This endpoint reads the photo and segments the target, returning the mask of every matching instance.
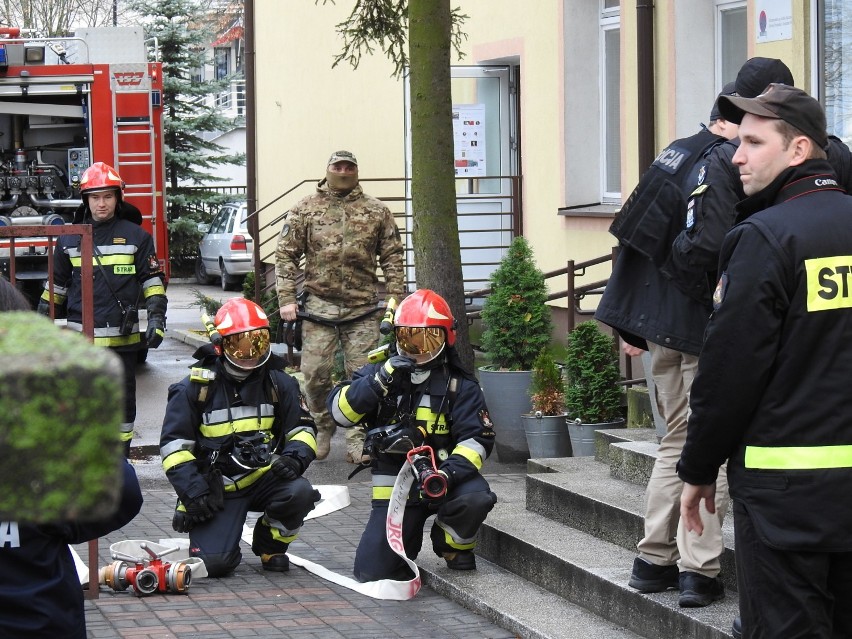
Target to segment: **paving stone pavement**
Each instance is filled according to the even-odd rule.
[[[248,545],[242,542],[243,558],[241,565],[227,578],[193,580],[187,594],[156,594],[140,597],[129,591],[117,592],[101,585],[98,598],[85,600],[88,638],[170,639],[202,637],[209,639],[280,637],[292,639],[461,638],[511,639],[516,636],[424,586],[414,599],[404,602],[372,599],[322,579],[294,565],[288,573],[266,573]],[[348,481],[351,506],[306,522],[299,539],[290,546],[291,553],[319,563],[333,571],[350,576],[356,547],[371,507],[369,481]],[[128,526],[99,540],[99,566],[110,564],[109,544],[124,539],[158,540],[177,536],[170,528],[175,498],[170,488],[143,488],[144,500],[142,511]],[[488,475],[488,479],[499,499],[501,483],[525,481],[522,474]],[[75,547],[84,561],[89,561],[86,544]],[[422,554],[431,552],[427,533]]]

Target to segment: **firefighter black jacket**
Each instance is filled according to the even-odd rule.
[[[852,409],[848,389],[852,369],[852,198],[843,192],[829,163],[817,159],[784,171],[773,183],[736,207],[741,222],[729,232],[723,244],[719,267],[721,274],[714,296],[714,307],[691,396],[688,435],[678,467],[679,477],[690,484],[712,484],[720,465],[729,458],[727,470],[731,496],[745,505],[762,539],[770,546],[782,550],[852,551],[852,501],[846,498],[852,479],[852,469],[844,457],[852,452]]]

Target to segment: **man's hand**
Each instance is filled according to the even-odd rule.
[[[38,314],[43,315],[49,317],[50,313],[50,306],[48,300],[40,299],[38,304],[37,309]]]
[[[280,307],[279,312],[281,318],[287,321],[293,321],[297,319],[297,313],[298,307],[297,303],[292,303]]]
[[[714,514],[716,510],[715,505],[715,484],[705,485],[696,485],[684,483],[681,498],[680,512],[683,523],[691,533],[693,531],[700,535],[703,533],[703,524],[700,514],[700,504],[703,498],[708,513]]]
[[[163,318],[149,318],[146,333],[146,341],[148,348],[155,349],[162,343],[165,331],[165,324]]]
[[[622,350],[627,356],[632,357],[637,357],[642,355],[645,351],[642,349],[622,341]]]
[[[271,471],[277,478],[288,481],[294,480],[302,475],[303,469],[301,462],[297,459],[290,456],[282,455],[271,465]]]
[[[371,387],[381,396],[386,396],[390,393],[397,394],[401,389],[403,380],[408,378],[415,368],[415,361],[402,355],[395,355],[384,363],[382,367],[375,373]]]
[[[189,533],[195,526],[213,518],[215,514],[214,510],[210,506],[208,496],[206,494],[188,501],[184,505],[185,511],[176,510],[173,519],[172,526],[175,531],[181,533]]]

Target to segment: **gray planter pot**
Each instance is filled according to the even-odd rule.
[[[522,415],[521,419],[524,427],[531,458],[543,458],[566,457],[573,455],[570,437],[566,425],[566,415],[543,415],[537,413],[529,415]]]
[[[489,370],[485,367],[479,367],[479,381],[485,396],[490,418],[493,422],[496,436],[495,447],[499,460],[503,463],[519,463],[528,460],[530,455],[521,415],[531,413],[531,402],[528,391],[532,375],[532,371],[503,371]]]
[[[595,453],[595,431],[602,429],[606,429],[623,428],[625,419],[621,418],[618,420],[611,422],[591,424],[579,423],[569,417],[566,420],[567,427],[570,437],[571,445],[574,457],[583,456],[593,456]]]

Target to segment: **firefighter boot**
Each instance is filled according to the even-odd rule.
[[[476,566],[474,553],[469,550],[462,550],[464,551],[448,552],[444,552],[442,555],[446,562],[448,567],[453,570],[476,570]]]
[[[261,560],[263,569],[267,571],[280,572],[285,572],[289,571],[289,559],[285,553],[278,553],[276,554],[261,554]]]

